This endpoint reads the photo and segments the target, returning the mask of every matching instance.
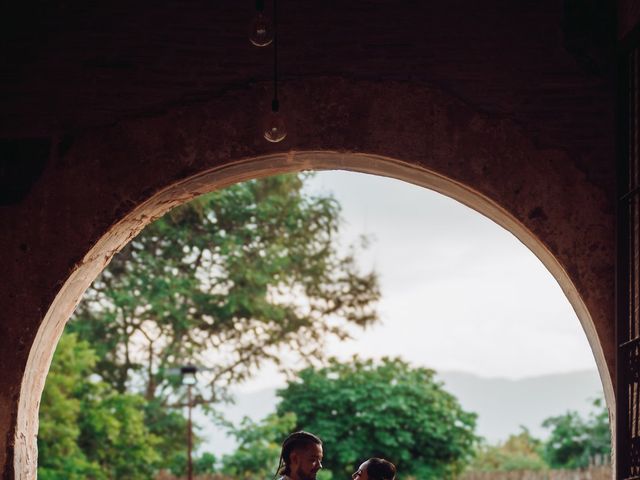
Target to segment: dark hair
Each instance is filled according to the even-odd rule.
[[[322,445],[322,441],[316,436],[308,432],[302,431],[298,431],[289,435],[282,444],[281,453],[278,467],[275,476],[282,475],[290,475],[290,454],[295,450],[313,445]]]
[[[367,464],[366,468],[367,476],[369,480],[394,480],[396,473],[396,469],[395,465],[387,460],[379,458],[374,458],[367,459]]]

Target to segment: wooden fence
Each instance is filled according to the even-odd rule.
[[[220,474],[205,474],[201,475],[193,475],[194,480],[236,480],[232,477],[227,476]],[[186,480],[186,475],[180,477],[174,476],[167,472],[162,471],[155,478],[155,480]]]
[[[586,469],[574,470],[523,471],[497,472],[469,472],[462,475],[458,480],[612,480],[612,470],[610,465],[594,466]],[[194,480],[234,480],[233,478],[219,474],[212,474],[208,475],[194,475]],[[164,472],[157,476],[155,480],[186,480],[186,477],[176,477]]]
[[[605,466],[594,466],[586,469],[574,470],[525,471],[497,472],[471,472],[463,474],[459,480],[612,480],[612,471],[611,466]]]

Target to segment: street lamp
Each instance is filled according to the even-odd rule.
[[[187,438],[188,462],[188,480],[193,480],[192,463],[192,386],[196,384],[196,377],[197,367],[192,365],[186,365],[180,368],[182,383],[187,386],[188,392],[188,415]]]

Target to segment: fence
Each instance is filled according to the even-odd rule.
[[[571,470],[524,471],[494,472],[469,472],[462,475],[458,480],[612,480],[612,469],[610,465],[605,465],[601,466],[593,466],[587,469]],[[200,475],[194,476],[194,480],[234,480],[233,478],[219,474],[210,474],[208,475]],[[156,480],[185,480],[187,477],[176,477],[164,472],[156,477]]]
[[[220,474],[205,474],[201,475],[194,475],[193,478],[195,480],[236,480],[232,477],[227,476]],[[171,475],[170,473],[163,471],[158,474],[155,478],[155,480],[186,480],[186,476],[179,477]]]
[[[608,465],[603,466],[594,466],[586,469],[574,470],[524,471],[496,472],[472,472],[466,473],[460,477],[460,480],[612,480],[612,468]]]

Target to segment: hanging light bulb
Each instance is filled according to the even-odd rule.
[[[272,43],[273,39],[273,32],[271,23],[268,18],[261,13],[258,13],[255,18],[252,24],[249,38],[252,44],[258,47],[265,47]]]
[[[273,30],[271,22],[264,14],[264,0],[256,0],[256,15],[251,26],[249,36],[250,41],[254,46],[263,47],[272,43],[273,39]]]
[[[263,136],[268,142],[276,143],[284,140],[287,134],[286,125],[279,108],[278,91],[278,46],[277,23],[277,0],[273,0],[273,41],[274,45],[273,52],[273,97],[270,111],[265,120],[263,127]]]
[[[270,142],[275,143],[283,141],[287,134],[286,125],[282,115],[279,111],[279,103],[277,99],[273,99],[271,111],[267,116],[264,123],[263,131],[263,135],[266,140]]]

